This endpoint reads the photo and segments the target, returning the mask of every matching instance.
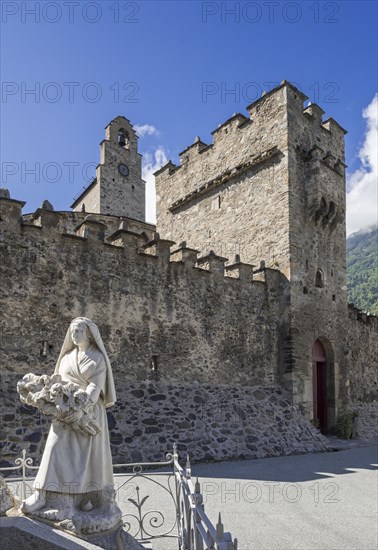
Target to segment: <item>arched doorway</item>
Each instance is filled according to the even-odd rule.
[[[313,384],[313,415],[315,420],[317,418],[318,426],[322,433],[326,433],[328,424],[327,420],[327,360],[326,352],[322,343],[319,339],[315,341],[312,351]]]

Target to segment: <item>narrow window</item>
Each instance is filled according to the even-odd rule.
[[[156,373],[158,370],[158,354],[152,354],[151,361],[151,370]]]
[[[315,282],[315,286],[318,288],[323,288],[324,286],[323,272],[321,270],[317,270],[316,275]]]

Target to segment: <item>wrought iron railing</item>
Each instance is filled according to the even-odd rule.
[[[143,541],[164,538],[177,539],[178,550],[237,550],[237,539],[232,540],[231,533],[225,532],[220,513],[215,527],[205,513],[199,480],[192,481],[190,461],[188,456],[185,468],[180,465],[176,445],[174,445],[173,452],[166,455],[166,461],[159,462],[114,464],[115,488],[119,504],[129,503],[127,511],[123,515],[124,529],[138,540]],[[39,466],[33,466],[33,459],[27,456],[24,448],[21,456],[15,460],[15,466],[0,468],[0,472],[21,470],[21,476],[6,478],[8,482],[20,483],[21,493],[19,498],[24,499],[33,491],[32,484],[34,477],[26,475],[28,470],[37,471]],[[152,483],[155,490],[152,494],[143,494],[145,483]],[[156,499],[160,507],[149,508],[147,503]],[[121,503],[122,496],[126,490],[126,495]],[[162,493],[166,500],[161,498]],[[121,474],[116,471],[123,470]],[[161,493],[155,493],[158,489]]]
[[[178,538],[178,531],[177,512],[178,508],[174,483],[175,478],[173,469],[174,459],[174,454],[170,453],[166,455],[166,461],[158,462],[113,464],[117,501],[122,510],[122,504],[130,503],[127,510],[123,515],[124,527],[126,531],[139,540],[162,538]],[[164,500],[168,504],[168,511],[164,514],[161,504]],[[155,500],[157,501],[155,506],[151,509],[149,504]],[[146,485],[153,490],[147,494]],[[123,473],[116,473],[122,469]]]
[[[200,484],[198,478],[194,484],[191,475],[191,467],[188,455],[185,470],[179,465],[177,451],[174,445],[173,456],[177,495],[176,496],[176,501],[179,507],[178,517],[179,527],[179,550],[237,550],[237,539],[232,540],[231,532],[225,532],[220,513],[219,513],[217,525],[214,527],[204,510],[203,498],[200,489]]]
[[[6,480],[8,482],[21,483],[21,494],[17,495],[23,500],[27,497],[27,489],[29,489],[31,495],[33,491],[31,483],[35,478],[31,476],[27,476],[27,470],[38,470],[40,466],[33,466],[33,459],[30,457],[26,457],[26,451],[24,448],[22,451],[22,456],[14,460],[16,465],[17,466],[5,467],[1,467],[0,472],[21,470],[21,476],[15,477],[7,477]]]

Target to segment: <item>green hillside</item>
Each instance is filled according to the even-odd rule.
[[[376,228],[364,233],[360,232],[350,235],[347,240],[347,269],[348,291],[348,299],[349,303],[353,303],[356,307],[365,311],[378,315],[378,228]]]

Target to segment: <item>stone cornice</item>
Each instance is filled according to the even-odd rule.
[[[245,162],[233,168],[226,171],[219,176],[203,184],[181,198],[172,203],[168,210],[172,212],[196,198],[202,196],[215,188],[231,179],[240,175],[249,169],[258,165],[272,158],[280,153],[280,150],[275,146],[251,158]]]

